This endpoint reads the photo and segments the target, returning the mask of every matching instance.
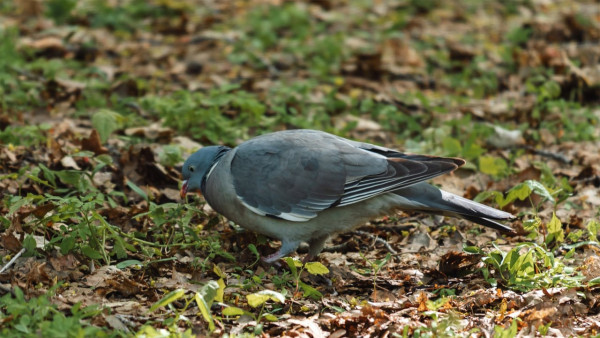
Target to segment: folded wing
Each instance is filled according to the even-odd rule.
[[[335,207],[348,205],[362,201],[384,193],[403,188],[430,179],[458,168],[464,161],[459,159],[408,155],[389,149],[365,143],[355,142],[322,132],[309,130],[294,130],[270,134],[250,140],[237,147],[231,165],[231,171],[237,196],[243,204],[255,213],[277,217],[293,221],[306,221],[317,216],[318,212]]]

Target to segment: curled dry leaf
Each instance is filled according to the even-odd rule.
[[[448,276],[455,277],[462,277],[467,275],[473,273],[476,267],[481,261],[481,255],[470,254],[462,252],[451,251],[442,256],[439,265],[439,271]]]
[[[99,133],[93,128],[89,136],[89,137],[81,139],[81,143],[82,149],[94,152],[94,154],[99,155],[108,153],[108,149],[103,146],[100,140]]]

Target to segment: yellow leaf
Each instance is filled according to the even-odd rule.
[[[216,275],[222,279],[226,279],[227,278],[224,272],[220,269],[218,265],[214,264],[213,271]]]
[[[250,294],[246,296],[248,303],[250,306],[255,308],[262,305],[268,300],[271,298],[267,295],[263,295],[255,293],[256,294]]]
[[[266,319],[268,321],[273,322],[278,321],[278,319],[275,315],[271,314],[265,314],[262,318]]]
[[[173,291],[172,291],[166,295],[160,300],[152,305],[150,309],[149,308],[149,312],[152,312],[158,308],[162,306],[165,306],[182,297],[183,297],[186,291],[183,289],[177,289]]]
[[[227,316],[240,316],[244,314],[244,310],[240,308],[231,306],[233,307],[228,307],[223,309],[222,311],[222,315]]]
[[[217,289],[217,293],[215,297],[215,300],[222,303],[223,301],[225,285],[224,281],[222,278],[217,281],[219,288]]]
[[[309,262],[305,264],[305,267],[310,274],[315,275],[323,275],[329,273],[329,269],[319,262]]]
[[[479,159],[479,167],[482,172],[494,176],[498,176],[506,170],[507,166],[506,162],[502,158],[490,156],[481,156]]]
[[[260,306],[270,299],[274,301],[282,303],[285,302],[285,297],[281,293],[270,290],[262,290],[262,291],[252,294],[246,296],[249,306],[256,307]]]
[[[564,232],[562,228],[562,223],[556,216],[554,212],[551,221],[548,223],[547,228],[549,234],[553,236],[554,240],[559,243],[562,243],[564,240]]]
[[[199,294],[201,293],[196,293],[195,295],[195,299],[201,314],[202,314],[203,318],[207,321],[209,325],[209,329],[211,332],[215,330],[215,325],[211,314],[209,305],[205,302],[205,299]]]

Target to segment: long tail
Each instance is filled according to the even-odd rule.
[[[514,219],[512,214],[481,204],[437,188],[425,182],[394,191],[392,192],[402,198],[399,207],[406,210],[412,210],[463,218],[481,225],[505,232],[515,232],[512,228],[499,222],[503,220],[506,221]]]

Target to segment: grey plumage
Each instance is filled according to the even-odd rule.
[[[396,210],[412,210],[459,217],[502,231],[513,230],[497,221],[513,219],[512,215],[439,189],[423,181],[454,170],[465,163],[462,159],[405,154],[391,149],[349,140],[323,132],[312,130],[292,130],[267,134],[247,141],[235,148],[216,146],[202,148],[187,159],[183,167],[182,197],[190,190],[200,190],[209,204],[217,211],[243,227],[282,240],[282,246],[279,251],[268,257],[265,261],[274,261],[295,250],[301,242],[309,243],[309,257],[314,257],[321,251],[325,241],[330,234],[351,230],[372,218],[392,213]]]

